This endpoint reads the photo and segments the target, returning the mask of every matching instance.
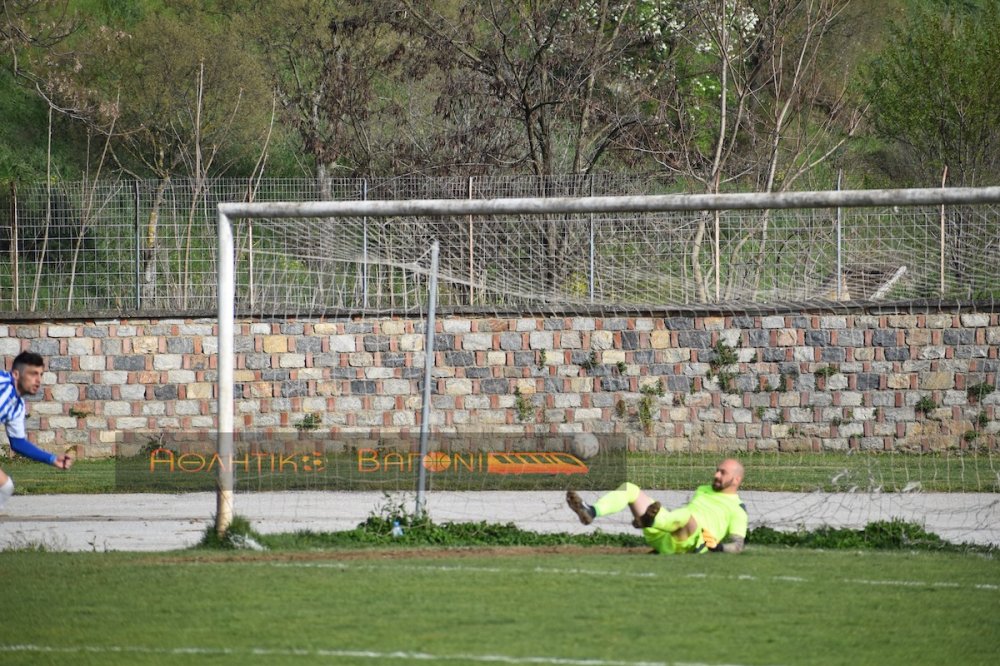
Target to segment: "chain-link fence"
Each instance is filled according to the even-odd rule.
[[[420,260],[434,238],[441,243],[441,306],[471,306],[492,310],[531,303],[592,305],[623,308],[854,301],[899,301],[938,298],[993,302],[1000,294],[996,265],[1000,250],[1000,206],[977,206],[834,209],[748,210],[656,213],[270,220],[239,221],[236,230],[238,308],[259,314],[412,309],[426,298]],[[654,177],[600,176],[526,177],[300,180],[128,181],[23,185],[0,192],[0,312],[27,314],[193,314],[214,311],[216,295],[217,203],[229,201],[281,201],[446,199],[663,194],[668,186]]]

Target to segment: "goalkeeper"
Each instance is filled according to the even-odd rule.
[[[725,459],[718,465],[711,484],[698,487],[689,503],[684,507],[670,511],[663,509],[658,501],[654,501],[635,484],[627,483],[601,497],[592,505],[585,504],[575,491],[567,491],[567,503],[583,524],[588,525],[597,517],[613,514],[630,507],[634,518],[633,525],[642,529],[645,541],[658,553],[697,553],[714,552],[737,553],[743,551],[748,524],[747,511],[737,493],[744,476],[743,464],[733,459]]]
[[[13,451],[36,461],[45,463],[66,470],[72,466],[72,459],[68,454],[58,455],[50,453],[41,449],[28,440],[25,430],[25,419],[26,409],[22,395],[34,395],[40,390],[44,364],[43,358],[39,354],[31,352],[22,352],[14,358],[10,373],[0,370],[0,423],[5,424],[8,440]],[[14,493],[14,481],[0,468],[0,509]]]

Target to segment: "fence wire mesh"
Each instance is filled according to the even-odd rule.
[[[241,220],[235,225],[238,309],[259,314],[313,314],[334,310],[412,310],[426,301],[426,275],[420,264],[433,239],[441,243],[441,306],[503,308],[533,304],[656,307],[860,301],[900,302],[937,297],[993,303],[1000,293],[996,264],[1000,251],[1000,205],[976,206],[761,210],[563,215]],[[216,304],[217,203],[229,201],[290,201],[587,196],[664,193],[663,183],[646,178],[567,176],[558,178],[401,178],[315,181],[307,180],[125,181],[20,186],[0,193],[0,312],[43,314],[148,313],[170,311],[178,315],[211,312]]]

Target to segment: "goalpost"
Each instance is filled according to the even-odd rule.
[[[883,299],[895,288],[904,300],[915,300],[914,292],[937,298],[947,297],[945,256],[949,252],[944,207],[1000,204],[1000,187],[976,188],[838,191],[732,194],[484,199],[254,203],[219,203],[218,208],[218,417],[217,450],[220,460],[215,527],[220,534],[226,532],[234,514],[234,480],[232,463],[234,452],[235,319],[237,311],[237,246],[233,225],[238,221],[315,219],[325,231],[325,245],[317,253],[336,252],[337,220],[349,219],[363,227],[367,244],[369,221],[398,218],[421,220],[449,218],[468,220],[470,248],[474,220],[492,221],[518,217],[556,219],[567,228],[590,224],[589,235],[561,236],[562,250],[542,233],[532,239],[543,244],[546,258],[573,259],[565,247],[571,243],[589,243],[589,269],[544,266],[539,275],[511,276],[500,275],[507,268],[486,266],[475,272],[470,249],[467,274],[453,266],[447,268],[449,282],[469,289],[468,308],[477,308],[476,290],[490,290],[486,280],[504,278],[504,296],[496,301],[496,311],[512,312],[524,298],[537,298],[539,313],[569,302],[582,308],[605,307],[610,314],[627,311],[701,306],[712,312],[742,313],[775,304],[808,302],[826,309],[847,299],[850,288],[866,290],[853,300]],[[929,216],[926,207],[940,207],[940,233],[936,249],[921,241],[920,260],[928,266],[940,263],[940,272],[932,276],[900,261],[874,285],[855,286],[842,268],[840,216],[823,231],[824,241],[836,226],[836,248],[810,249],[818,237],[808,236],[816,222],[783,230],[769,211],[794,210],[826,211],[856,208],[888,210],[878,214],[892,216],[896,207]],[[689,390],[722,395],[722,403],[741,390],[745,396],[756,389],[738,386],[738,373],[718,364],[722,349],[740,346],[720,333],[714,349],[716,362],[701,372]],[[962,279],[972,281],[965,299],[993,299],[1000,294],[996,281],[984,283],[982,274],[992,262],[974,254],[996,247],[996,216],[984,223],[980,249],[959,258],[968,265]],[[627,404],[644,427],[671,408],[664,401],[662,380],[643,372],[640,361],[625,390],[637,395],[639,408]],[[628,237],[615,243],[629,246],[626,253],[607,266],[607,273],[635,281],[622,286],[595,274],[594,257],[602,252],[598,244],[614,231],[594,232],[596,216],[609,227],[628,226]],[[679,259],[657,258],[658,265],[675,265],[683,277],[647,275],[656,262],[639,264],[660,247],[672,243],[671,225],[683,225],[702,230],[705,237],[683,237],[685,252]],[[363,253],[345,248],[342,257],[363,262],[382,261],[391,266],[408,266],[409,260],[388,250],[373,260],[366,244]],[[790,261],[817,266],[791,265],[778,274],[763,275],[760,263],[780,258],[786,249],[809,254],[793,255]],[[765,211],[749,223],[743,219],[729,232],[721,214],[737,211]],[[653,283],[646,301],[621,296],[631,284]],[[504,237],[507,227],[498,222],[493,231],[492,243],[517,247],[520,238]],[[895,259],[908,253],[908,230],[891,243],[890,253]],[[729,407],[750,412],[750,421],[763,421],[770,406],[753,409],[733,401]],[[579,369],[593,366],[595,350],[588,357],[566,354]],[[684,282],[685,300],[669,301],[674,282]],[[430,381],[425,382],[422,426],[426,427]],[[855,238],[858,247],[873,242],[881,229],[875,229],[871,238]],[[274,260],[274,265],[308,263],[309,259]],[[656,438],[639,432],[638,438],[657,449]],[[915,274],[910,288],[924,291],[900,291],[899,285]],[[753,362],[748,358],[736,357],[730,362],[744,368]],[[739,266],[749,277],[738,275],[735,267],[745,254],[751,258]],[[675,402],[685,400],[677,388],[668,387]],[[681,422],[672,423],[671,438],[683,430]],[[648,215],[659,216],[652,227],[643,226]],[[274,285],[274,290],[295,289],[294,279],[288,286]],[[829,285],[821,285],[820,274],[833,278]],[[652,417],[646,395],[655,403]],[[546,365],[545,349],[541,349],[541,366]],[[675,223],[670,214],[687,215]],[[689,252],[704,246],[705,255]],[[425,235],[431,240],[435,232],[430,228]],[[766,425],[786,425],[773,420]],[[929,258],[932,249],[941,251]]]

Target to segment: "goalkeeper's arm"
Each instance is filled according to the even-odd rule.
[[[745,537],[741,536],[731,535],[725,542],[721,542],[715,547],[709,550],[718,553],[724,553],[735,554],[743,551],[745,543]]]

